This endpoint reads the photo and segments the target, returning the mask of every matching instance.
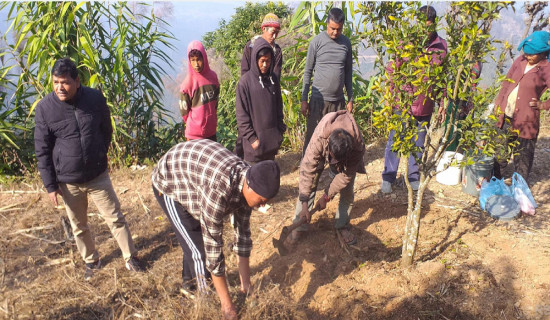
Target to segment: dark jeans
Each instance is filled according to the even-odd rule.
[[[317,125],[320,121],[326,114],[331,112],[335,112],[339,110],[344,110],[346,107],[346,103],[344,99],[337,101],[326,101],[319,99],[311,99],[309,103],[309,113],[307,123],[306,136],[303,149],[302,158],[304,154],[315,129]]]
[[[514,148],[513,153],[520,153],[513,156],[514,171],[520,174],[527,182],[532,168],[536,144],[537,139],[526,139],[513,135],[508,139],[508,143],[515,141],[519,142],[518,146]],[[494,159],[494,176],[499,179],[503,178],[501,171],[508,165],[509,158],[503,159]],[[510,127],[509,123],[505,122],[502,129],[498,129],[501,131],[507,131]]]
[[[206,257],[204,247],[200,222],[191,216],[185,208],[178,202],[161,193],[153,186],[153,191],[159,204],[169,219],[178,241],[183,251],[182,266],[183,264],[182,277],[185,284],[196,278],[197,286],[200,292],[204,292],[207,287],[207,280],[211,279],[210,272],[206,269],[205,258]]]
[[[397,174],[400,159],[395,152],[391,151],[394,141],[395,130],[391,130],[385,149],[385,161],[384,170],[382,174],[382,179],[391,183],[395,182]],[[418,158],[422,157],[422,153],[424,152],[424,144],[427,131],[427,126],[421,126],[422,122],[427,122],[428,126],[431,119],[431,115],[426,116],[421,116],[415,117],[415,124],[418,130],[418,138],[415,142],[416,146],[420,147],[422,151],[417,153]],[[418,181],[420,177],[418,167],[415,158],[412,154],[408,160],[408,178],[410,182]]]

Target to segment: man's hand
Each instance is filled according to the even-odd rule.
[[[529,102],[530,107],[534,108],[532,109],[542,110],[542,102],[535,98],[531,98],[533,99]]]
[[[48,193],[50,199],[54,205],[55,206],[57,207],[58,205],[57,195],[63,196],[62,195],[61,189],[58,188],[58,189],[52,192]]]
[[[324,195],[317,201],[316,207],[320,210],[324,210],[328,201],[329,200],[327,195],[326,194],[322,194]]]
[[[221,310],[223,319],[233,320],[237,320],[237,312],[235,307],[231,300],[225,276],[216,276],[212,273],[212,281],[213,283],[219,298],[220,298]]]
[[[310,223],[311,215],[308,209],[308,202],[302,202],[302,209],[300,214],[300,218],[304,217],[306,219],[306,223]]]
[[[223,320],[236,320],[238,319],[237,314],[237,312],[233,304],[228,308],[224,309],[222,305],[222,312]]]
[[[251,145],[254,150],[257,150],[259,147],[259,139],[256,139],[258,140],[254,141]]]
[[[307,101],[302,101],[301,104],[301,111],[303,115],[303,116],[307,117],[309,114],[309,105]]]
[[[248,285],[248,287],[245,287],[241,282],[241,285],[240,292],[244,294],[249,295],[249,296],[253,294],[254,290],[254,286],[251,284]]]
[[[347,103],[346,108],[349,113],[351,113],[353,112],[353,101],[351,100]]]

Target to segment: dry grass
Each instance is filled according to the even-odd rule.
[[[550,296],[550,253],[548,193],[550,189],[547,154],[550,149],[550,139],[545,138],[538,141],[533,192],[539,203],[537,216],[506,223],[496,223],[481,213],[472,197],[461,195],[459,187],[444,187],[431,182],[426,198],[416,263],[412,269],[399,268],[402,227],[405,219],[404,190],[397,188],[394,195],[378,194],[379,174],[383,165],[383,143],[373,145],[366,157],[368,175],[361,175],[356,182],[356,197],[351,222],[359,241],[349,254],[340,247],[332,220],[337,201],[329,203],[329,208],[315,216],[308,236],[287,256],[280,258],[270,240],[278,235],[282,226],[290,223],[296,199],[298,174],[295,168],[300,155],[289,153],[281,157],[282,185],[279,195],[272,201],[273,209],[268,215],[254,211],[251,220],[254,247],[251,258],[252,278],[256,291],[248,297],[238,292],[239,282],[236,255],[225,251],[230,292],[242,319],[505,319],[540,319],[535,310],[546,310]],[[189,300],[180,293],[182,252],[168,222],[151,192],[149,168],[142,171],[123,169],[112,172],[111,176],[142,259],[148,262],[146,273],[132,274],[126,270],[117,245],[92,204],[89,219],[104,266],[89,282],[83,281],[84,265],[73,242],[64,241],[65,235],[59,220],[64,211],[52,208],[46,193],[36,193],[36,183],[2,186],[0,192],[0,319],[164,319],[220,319],[220,304],[214,292],[197,300]],[[225,234],[228,241],[231,231],[228,224]]]

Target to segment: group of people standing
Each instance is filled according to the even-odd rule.
[[[185,133],[186,140],[170,149],[159,161],[152,173],[152,190],[160,206],[167,216],[183,250],[182,268],[183,290],[205,292],[211,282],[220,298],[224,318],[234,319],[238,316],[230,297],[225,276],[223,233],[224,219],[230,216],[236,239],[231,248],[238,256],[238,266],[242,292],[252,292],[249,258],[252,247],[250,220],[252,209],[264,205],[277,194],[280,187],[280,168],[275,159],[285,134],[280,83],[283,57],[281,47],[275,42],[280,30],[280,22],[277,16],[271,13],[265,16],[262,25],[262,34],[251,39],[243,50],[240,79],[236,91],[236,112],[238,135],[234,153],[216,142],[217,110],[220,88],[216,73],[209,66],[206,51],[200,41],[192,41],[187,49],[188,73],[180,88],[180,112],[186,124]],[[132,271],[143,271],[146,267],[138,258],[130,232],[108,174],[107,153],[113,132],[109,110],[102,92],[81,85],[76,66],[68,57],[56,61],[52,69],[53,91],[39,102],[36,108],[35,147],[40,173],[51,200],[56,206],[58,194],[63,197],[78,249],[86,265],[84,279],[89,280],[102,265],[87,222],[88,196],[92,198],[120,247],[128,269]],[[350,40],[342,34],[345,18],[344,11],[333,7],[328,14],[327,29],[313,38],[308,47],[302,88],[301,111],[307,118],[307,129],[300,167],[299,190],[294,220],[304,218],[309,222],[313,208],[324,209],[329,201],[340,193],[340,198],[335,217],[335,227],[348,245],[358,242],[350,227],[350,213],[354,199],[353,185],[357,173],[366,173],[363,161],[365,146],[361,131],[353,117],[352,50]],[[550,33],[539,30],[522,42],[518,49],[525,52],[514,63],[507,76],[514,81],[505,82],[497,99],[497,110],[502,110],[499,127],[508,126],[519,130],[519,156],[513,158],[516,170],[526,178],[531,169],[539,125],[540,109],[550,109],[550,102],[539,102],[540,97],[550,84],[550,64],[548,60]],[[417,146],[423,147],[427,124],[434,111],[435,102],[425,94],[419,94],[410,109],[419,127]],[[393,143],[393,131],[387,142],[381,192],[389,193],[396,178],[399,160],[391,150]],[[426,53],[434,65],[443,63],[448,48],[445,41],[434,31],[427,35]],[[314,206],[319,178],[327,164],[329,169],[330,182]],[[409,180],[413,189],[418,189],[419,177],[415,157],[409,159]],[[436,12],[432,6],[423,6],[419,11],[425,15],[428,26],[436,22]],[[387,69],[389,75],[408,61],[399,57]],[[300,239],[307,225],[291,234],[290,245]],[[416,87],[392,89],[407,90],[414,94]]]

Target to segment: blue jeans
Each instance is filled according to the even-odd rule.
[[[354,175],[353,177],[347,186],[340,191],[340,196],[339,203],[335,218],[335,229],[341,229],[346,227],[349,225],[350,217],[349,215],[352,209],[354,200],[354,194],[353,189],[355,177]],[[310,193],[308,201],[308,208],[310,212],[313,209],[318,181],[321,173],[317,174],[313,183],[313,192]],[[300,218],[300,214],[302,210],[302,203],[299,198],[296,203],[295,217],[293,222],[297,222]],[[329,186],[337,173],[332,169],[332,165],[329,172],[330,181]],[[307,225],[303,225],[297,229],[303,231],[307,230]]]
[[[382,176],[383,181],[386,181],[391,183],[395,182],[397,174],[400,158],[398,158],[397,153],[392,151],[392,147],[394,142],[393,140],[395,133],[394,129],[390,133],[385,149],[385,160],[384,169]],[[426,116],[421,116],[415,117],[415,124],[418,130],[418,137],[415,143],[422,151],[417,153],[418,158],[422,157],[422,153],[424,152],[424,144],[428,126],[431,119],[431,115]],[[410,182],[418,181],[420,177],[417,163],[414,156],[412,154],[408,160],[408,178]],[[424,122],[428,122],[426,126],[420,125]]]

